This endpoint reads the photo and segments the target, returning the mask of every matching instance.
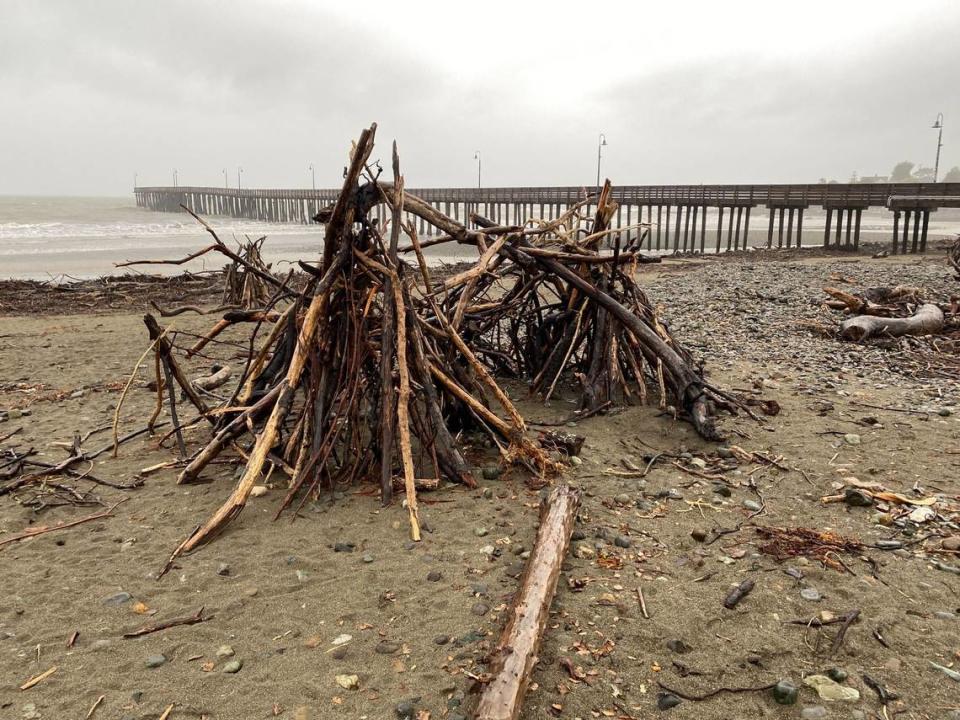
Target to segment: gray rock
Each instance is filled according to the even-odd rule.
[[[842,668],[838,667],[834,667],[827,670],[827,676],[833,680],[838,683],[842,683],[848,678],[848,674],[846,670]]]
[[[624,548],[630,548],[632,543],[631,539],[627,536],[619,535],[615,538],[614,543],[617,547]]]
[[[782,705],[791,705],[795,704],[799,694],[799,689],[791,680],[783,679],[776,683],[772,690],[772,693],[776,703]]]
[[[427,573],[426,579],[430,582],[439,582],[443,576],[441,572],[437,570],[433,570]]]
[[[92,651],[98,651],[103,650],[109,648],[111,644],[110,640],[106,639],[98,639],[92,643],[90,647]]]
[[[334,552],[339,553],[344,552],[348,553],[352,553],[355,549],[355,544],[351,542],[337,542],[334,546]]]
[[[442,646],[448,644],[450,641],[450,637],[447,635],[439,635],[433,638],[434,644]]]
[[[483,527],[478,527],[474,529],[474,535],[478,537],[483,537],[488,534],[488,530]]]
[[[717,454],[720,458],[729,459],[734,457],[732,450],[727,446],[720,446],[716,450]]]
[[[109,606],[118,606],[127,603],[132,599],[132,595],[124,590],[104,599],[102,604]]]
[[[525,547],[520,543],[515,543],[511,548],[511,552],[515,555],[522,555],[525,551]]]
[[[478,583],[471,586],[471,594],[477,596],[485,596],[489,593],[489,588],[486,584]]]
[[[579,456],[573,455],[569,459],[570,463],[574,466],[578,466],[582,465],[582,460]]]
[[[497,465],[488,465],[483,468],[482,473],[482,477],[486,480],[496,480],[501,476],[502,472],[501,468]]]
[[[229,674],[234,674],[240,671],[243,666],[243,660],[234,660],[227,663],[223,668],[223,672]]]
[[[394,654],[400,650],[401,646],[400,644],[392,641],[384,640],[375,646],[374,651],[378,654],[387,655]]]
[[[817,705],[818,706],[811,706],[803,708],[800,715],[803,720],[821,720],[829,716],[825,707]]]
[[[625,505],[630,505],[634,502],[632,496],[626,493],[622,493],[615,496],[614,500],[617,504],[627,506]]]
[[[816,589],[811,587],[800,589],[800,594],[802,598],[808,601],[815,602],[819,602],[822,598],[822,594]]]
[[[677,706],[682,702],[680,698],[672,693],[664,692],[659,692],[657,698],[657,706],[660,711],[665,711]]]
[[[485,487],[482,491],[482,497],[486,499],[493,499],[494,495],[493,489],[489,487]]]
[[[484,616],[489,612],[490,608],[488,604],[483,602],[476,602],[471,608],[471,613],[477,616]]]
[[[132,691],[130,696],[133,701],[138,704],[141,702],[143,696],[143,692],[139,690]]]
[[[395,706],[394,710],[396,717],[400,720],[413,720],[416,712],[416,703],[410,699],[399,703]]]
[[[230,575],[231,570],[229,564],[225,563],[220,563],[216,571],[217,575],[222,576],[226,576]]]
[[[844,439],[847,444],[852,445],[857,445],[861,444],[861,438],[858,434],[850,433],[845,435],[844,434]]]
[[[763,507],[757,502],[748,498],[747,500],[744,500],[742,504],[744,508],[754,512],[759,512]]]
[[[572,531],[571,536],[571,542],[583,540],[587,537],[585,533],[581,528],[577,528]]]
[[[365,554],[362,558],[363,562],[368,564],[374,562],[374,557],[370,554]]]
[[[684,654],[691,651],[690,647],[680,639],[671,639],[666,642],[666,647],[671,651],[680,654]]]
[[[957,615],[951,612],[947,611],[936,611],[934,614],[935,617],[942,620],[957,620]]]
[[[847,487],[844,492],[844,501],[847,505],[855,507],[868,507],[873,505],[873,498],[861,489],[851,487]]]
[[[224,659],[229,657],[233,657],[235,653],[233,648],[229,645],[221,645],[216,652],[216,657],[219,659]]]
[[[163,655],[151,655],[146,658],[145,663],[146,668],[155,668],[159,667],[163,665],[167,662],[167,658]]]

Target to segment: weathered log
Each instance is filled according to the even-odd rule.
[[[536,540],[511,609],[509,618],[492,657],[493,679],[488,683],[481,696],[476,715],[477,720],[515,720],[519,715],[532,670],[538,659],[537,654],[555,591],[562,563],[566,554],[580,501],[580,491],[565,485],[555,487],[541,507],[541,518]]]
[[[891,337],[898,337],[906,335],[926,335],[935,333],[943,329],[944,319],[944,314],[937,305],[927,303],[921,306],[914,315],[908,318],[886,318],[871,316],[858,316],[844,321],[840,326],[840,337],[845,340],[860,341],[879,335],[885,335]]]
[[[228,366],[224,366],[209,375],[195,378],[192,383],[194,387],[206,391],[210,391],[220,387],[226,383],[232,377],[232,369]]]

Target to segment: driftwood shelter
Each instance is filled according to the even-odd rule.
[[[209,396],[186,376],[178,350],[153,315],[145,316],[156,372],[157,414],[165,401],[177,426],[177,400],[185,398],[211,430],[205,446],[190,449],[179,439],[182,462],[178,483],[193,482],[215,458],[248,438],[245,469],[221,507],[175,548],[161,576],[177,558],[210,540],[239,514],[268,466],[288,475],[288,490],[281,508],[298,507],[319,490],[368,481],[378,483],[383,504],[390,503],[396,489],[403,493],[413,541],[421,538],[416,489],[445,480],[474,487],[476,482],[461,441],[465,434],[485,434],[499,451],[502,462],[526,466],[532,486],[543,486],[562,475],[564,455],[574,454],[576,439],[554,432],[534,437],[501,383],[506,379],[525,382],[531,393],[548,400],[561,387],[577,389],[581,418],[619,404],[656,402],[708,439],[720,439],[714,420],[717,407],[732,409],[733,400],[705,381],[702,370],[662,322],[634,277],[637,264],[658,261],[639,252],[646,226],[633,241],[611,222],[617,211],[608,180],[599,192],[552,221],[531,220],[520,226],[499,226],[475,214],[467,227],[406,192],[394,144],[392,181],[368,165],[377,127],[373,125],[356,140],[338,201],[313,218],[324,225],[323,257],[316,263],[300,263],[304,276],[277,277],[259,259],[259,244],[236,254],[199,218],[214,240],[203,252],[221,252],[233,262],[235,277],[244,277],[243,309],[228,311],[188,353],[194,353],[231,324],[250,324],[249,350],[239,374],[222,373],[210,383],[234,381],[229,400],[212,407]],[[480,718],[516,718],[536,654],[579,503],[579,493],[559,482],[545,500],[538,537],[494,661],[495,672],[481,701]],[[463,271],[436,279],[422,252],[424,246],[453,242],[476,249],[476,259]],[[420,240],[411,216],[432,227],[431,238]],[[375,218],[382,203],[390,214],[382,227]],[[587,200],[597,211],[586,216]]]

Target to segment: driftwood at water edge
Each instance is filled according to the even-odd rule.
[[[567,551],[581,497],[578,489],[565,485],[560,485],[553,489],[542,505],[540,524],[536,540],[511,609],[509,618],[494,652],[492,666],[493,678],[483,691],[477,709],[476,720],[515,720],[519,715],[532,670],[538,660],[538,651],[556,587],[562,563]]]

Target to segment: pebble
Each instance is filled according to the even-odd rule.
[[[127,592],[123,591],[104,599],[102,604],[109,606],[118,606],[130,601],[132,599],[132,595]]]
[[[808,587],[800,590],[800,594],[802,598],[808,601],[814,602],[818,602],[822,599],[822,595],[817,589]]]
[[[591,559],[596,556],[596,552],[586,543],[580,543],[576,548],[574,552],[575,556],[581,559]]]
[[[957,615],[951,612],[947,611],[938,611],[934,613],[935,617],[942,620],[957,620]]]
[[[903,543],[898,540],[878,540],[875,544],[875,548],[883,550],[898,550],[903,547]]]
[[[304,582],[309,578],[306,572],[300,569],[296,569],[296,576],[299,582]]]
[[[944,538],[941,543],[941,547],[945,550],[956,551],[960,550],[960,535],[955,535]]]
[[[570,463],[574,466],[580,466],[583,462],[579,456],[573,455],[569,459]]]
[[[218,659],[222,659],[230,657],[233,657],[235,653],[233,648],[229,645],[223,645],[218,648],[216,652],[216,656]]]
[[[163,655],[152,655],[147,657],[145,661],[145,666],[148,668],[155,668],[159,667],[163,665],[167,662],[167,658]]]
[[[489,487],[485,487],[482,491],[482,497],[486,499],[492,499],[494,495],[493,489]]]
[[[576,541],[585,540],[586,536],[585,532],[581,529],[577,528],[572,531],[571,536],[571,541]]]
[[[268,488],[263,485],[258,485],[251,488],[250,495],[255,498],[264,496],[268,492]]]
[[[229,564],[225,563],[220,563],[217,568],[216,573],[220,576],[226,576],[230,575],[231,570]]]
[[[378,643],[373,650],[378,654],[386,655],[393,654],[399,651],[401,647],[400,644],[392,641],[385,640]]]
[[[942,408],[938,410],[938,415],[942,417],[947,417],[951,416],[952,412],[950,409],[946,408]]]
[[[413,720],[416,709],[415,704],[411,701],[402,701],[395,706],[394,711],[396,716],[401,720]]]
[[[477,596],[485,596],[489,593],[489,588],[486,584],[478,583],[471,586],[471,594]]]
[[[344,689],[351,690],[355,690],[359,689],[359,676],[352,674],[339,674],[334,678],[337,685]]]
[[[733,453],[729,446],[720,446],[716,448],[717,455],[721,458],[728,459],[734,457]]]
[[[97,651],[102,650],[108,648],[111,644],[110,640],[106,639],[98,639],[92,643],[90,647],[92,651]]]
[[[433,570],[428,573],[426,577],[427,581],[432,582],[439,582],[443,576],[441,572],[437,570]]]
[[[666,647],[671,651],[680,654],[684,654],[691,651],[690,647],[680,639],[674,639],[666,641]]]
[[[664,692],[659,692],[657,698],[657,706],[659,710],[664,711],[668,710],[677,706],[682,702],[680,698],[672,693]]]
[[[795,704],[799,694],[799,689],[791,680],[783,679],[776,683],[772,690],[772,693],[776,703],[782,705],[791,705]]]
[[[822,700],[830,701],[855,702],[860,699],[860,694],[858,690],[852,687],[840,684],[828,677],[823,675],[811,675],[804,678],[803,683],[808,686],[814,688]]]
[[[447,635],[439,635],[433,638],[434,644],[442,646],[448,644],[450,641],[450,637]]]
[[[489,611],[489,605],[483,602],[476,602],[471,608],[471,613],[477,616],[482,616],[486,615]]]
[[[872,506],[874,502],[872,497],[861,489],[851,487],[847,487],[844,492],[844,503],[850,506],[857,507],[867,507]]]
[[[623,535],[619,535],[615,538],[614,543],[617,547],[624,548],[630,548],[632,543],[631,538]]]
[[[632,496],[626,493],[622,493],[615,496],[614,500],[617,504],[626,506],[632,504],[633,500]]]
[[[497,552],[497,548],[493,545],[487,545],[480,548],[480,553],[490,557],[494,556]]]
[[[826,708],[818,705],[819,706],[810,706],[802,709],[800,717],[804,720],[821,720],[829,716],[828,715]]]
[[[743,501],[743,507],[754,512],[758,512],[763,509],[759,502],[749,499],[748,499]]]
[[[131,692],[130,696],[133,701],[138,704],[141,702],[143,696],[143,692],[139,690],[134,690],[136,691]]]
[[[348,553],[352,553],[355,549],[355,544],[350,542],[337,542],[334,546],[334,552],[339,553],[343,552]]]
[[[483,527],[478,527],[474,529],[474,535],[478,537],[483,537],[488,534],[488,530]]]
[[[496,480],[501,476],[502,472],[501,468],[497,465],[488,465],[483,468],[482,473],[482,477],[486,480]]]
[[[525,551],[525,547],[519,543],[515,543],[511,548],[511,552],[515,555],[523,555]]]
[[[861,439],[860,435],[852,433],[844,435],[844,439],[847,444],[852,445],[857,445],[861,444]]]
[[[848,673],[842,668],[836,667],[832,667],[827,672],[827,676],[836,682],[841,683],[845,681],[848,677]]]
[[[368,564],[374,562],[374,557],[370,554],[365,554],[362,558],[363,562]]]
[[[348,634],[344,633],[339,635],[333,640],[331,644],[335,646],[339,646],[344,645],[348,643],[352,640],[352,636]]]
[[[234,660],[227,663],[223,668],[223,672],[229,674],[234,674],[240,671],[243,666],[243,660]]]
[[[690,534],[693,539],[698,542],[705,542],[709,534],[704,530],[699,528],[695,528]]]

